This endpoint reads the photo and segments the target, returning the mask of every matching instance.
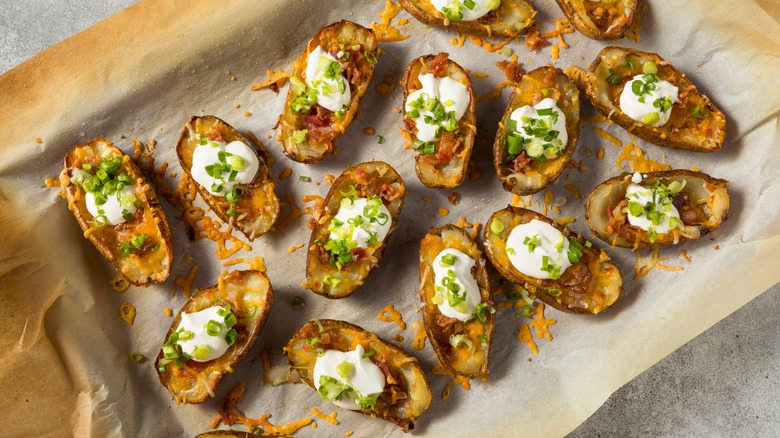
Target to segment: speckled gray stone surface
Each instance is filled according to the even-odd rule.
[[[780,437],[780,283],[682,347],[614,393],[599,410],[568,436],[573,438],[590,437],[676,436],[683,437]],[[18,1],[0,0],[0,72],[5,72],[46,48],[81,31],[132,4],[135,0],[24,0]]]

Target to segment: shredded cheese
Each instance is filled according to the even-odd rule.
[[[451,383],[452,382],[447,382],[443,391],[442,390],[441,399],[443,401],[448,399],[450,395]]]
[[[681,257],[687,262],[689,263],[693,260],[687,254],[687,250],[683,249],[681,252]]]
[[[521,342],[525,343],[534,354],[539,354],[539,350],[531,334],[529,326],[525,323],[522,323],[519,331],[518,338]]]
[[[263,257],[259,256],[256,256],[251,258],[237,258],[223,263],[223,267],[233,266],[241,263],[245,263],[249,265],[249,269],[258,271],[262,272],[266,272],[265,262]]]
[[[183,297],[189,298],[192,294],[192,286],[199,267],[198,265],[194,265],[187,276],[178,278],[174,282],[174,286],[171,294],[171,298],[175,296],[178,288],[181,287],[183,292]]]
[[[406,330],[406,324],[403,320],[402,315],[395,309],[392,303],[384,307],[379,313],[377,317],[380,321],[387,322],[394,322],[398,325],[401,330]]]
[[[130,284],[128,280],[124,276],[120,275],[109,280],[109,284],[112,289],[117,292],[124,292],[129,288]]]
[[[414,333],[414,338],[412,342],[412,349],[419,351],[423,350],[425,346],[425,341],[427,338],[427,334],[424,329],[424,324],[420,321],[415,321],[412,325],[412,329]]]
[[[296,421],[278,426],[271,424],[268,420],[272,414],[264,414],[255,419],[250,418],[246,416],[237,409],[236,405],[242,401],[246,382],[242,380],[226,397],[222,402],[219,408],[217,416],[213,419],[210,425],[212,429],[217,427],[221,422],[226,425],[241,424],[251,431],[260,431],[257,429],[262,429],[261,434],[268,435],[291,435],[303,427],[316,424],[310,417],[305,417]]]
[[[595,127],[592,128],[593,131],[604,139],[611,142],[612,143],[617,147],[619,148],[623,146],[623,143],[616,137],[610,134],[601,128]]]
[[[264,88],[268,88],[278,94],[279,88],[283,87],[287,81],[293,74],[289,72],[285,72],[283,69],[279,69],[279,71],[275,72],[272,70],[267,70],[266,75],[267,73],[268,78],[267,80],[259,82],[251,86],[249,90],[254,91],[259,90]]]
[[[386,0],[384,10],[377,15],[381,21],[381,23],[372,22],[370,26],[377,36],[377,40],[381,42],[393,42],[402,41],[411,37],[408,35],[403,35],[399,29],[391,25],[391,21],[401,11],[401,5],[392,2],[392,0]]]
[[[628,142],[623,148],[616,159],[615,163],[618,169],[623,169],[622,161],[626,161],[627,162],[632,172],[648,172],[671,169],[671,166],[654,161],[645,156],[644,152],[637,146]]]
[[[336,418],[337,416],[337,412],[333,412],[329,415],[327,415],[323,413],[314,407],[312,407],[310,412],[314,415],[323,420],[330,423],[331,424],[336,425],[340,424]]]
[[[438,208],[438,212],[441,216],[445,217],[449,215],[449,210],[443,207],[440,207]]]
[[[457,47],[463,47],[463,45],[465,41],[466,35],[461,34],[457,32],[456,37],[454,37],[450,38],[450,44]]]
[[[119,312],[120,316],[123,320],[123,321],[129,325],[133,325],[136,314],[136,310],[134,306],[125,301],[123,301],[119,308]]]
[[[635,280],[636,280],[648,274],[652,269],[657,268],[668,271],[680,271],[684,269],[682,266],[669,266],[660,264],[659,261],[664,261],[669,259],[669,257],[659,257],[659,248],[657,247],[651,250],[647,255],[642,255],[641,250],[636,250],[637,260],[634,267],[635,269]]]
[[[569,183],[564,185],[565,189],[566,189],[573,194],[572,195],[576,198],[574,199],[580,199],[581,195],[580,190],[578,186],[574,184]]]
[[[289,177],[292,173],[292,169],[288,167],[289,168],[284,169],[279,175],[279,179],[282,180],[283,180]]]
[[[530,324],[529,322],[529,327],[535,328],[537,332],[537,338],[541,340],[543,336],[548,342],[552,341],[552,336],[549,330],[549,326],[556,324],[556,320],[552,318],[547,319],[544,315],[544,303],[539,303],[537,307],[535,313],[536,317]]]

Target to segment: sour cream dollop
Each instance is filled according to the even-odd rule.
[[[382,242],[387,235],[392,225],[391,213],[378,196],[370,198],[356,198],[352,200],[344,198],[336,215],[331,221],[329,239],[336,240],[354,241],[357,247],[365,248],[376,242]]]
[[[471,319],[477,306],[482,301],[479,288],[471,270],[476,264],[475,260],[458,249],[448,248],[441,251],[436,257],[433,262],[435,296],[434,301],[443,315],[463,321]],[[448,289],[448,285],[457,285],[449,287],[458,291],[454,294]]]
[[[663,193],[659,193],[658,189],[644,187],[638,184],[630,183],[627,188],[626,195],[629,202],[628,207],[624,210],[628,215],[628,220],[631,225],[638,227],[646,231],[652,230],[661,234],[666,233],[675,228],[681,227],[682,223],[678,209],[674,206],[671,197]]]
[[[338,60],[330,54],[318,46],[309,54],[305,71],[305,81],[307,86],[317,90],[317,103],[321,106],[331,111],[336,112],[346,105],[350,105],[351,95],[350,87],[342,73],[342,67]]]
[[[537,158],[544,154],[546,158],[553,158],[560,155],[567,144],[568,138],[565,114],[557,106],[557,101],[551,98],[545,98],[533,106],[523,106],[516,109],[511,113],[509,119],[515,122],[516,128],[513,133],[523,138],[522,148],[530,158]]]
[[[673,104],[679,101],[678,94],[678,88],[669,82],[658,78],[655,74],[641,74],[635,76],[625,84],[619,100],[620,109],[627,115],[633,119],[653,127],[661,126],[668,122],[671,114]]]
[[[431,0],[431,2],[436,9],[441,12],[452,22],[463,21],[470,21],[479,19],[491,11],[497,9],[500,5],[500,1],[492,0],[475,0],[471,1],[455,0]]]
[[[226,338],[231,329],[225,325],[225,316],[230,312],[220,306],[214,306],[192,313],[182,313],[181,321],[176,330],[180,334],[177,342],[180,346],[182,351],[197,362],[204,362],[216,359],[222,356],[230,346]],[[192,335],[186,335],[187,339],[182,339],[182,332],[188,332]],[[209,325],[213,334],[209,334]]]
[[[417,77],[423,87],[408,94],[405,104],[406,117],[414,121],[418,131],[416,135],[418,139],[425,142],[434,141],[441,136],[444,130],[454,131],[458,126],[458,122],[465,113],[470,103],[468,88],[463,84],[449,77],[436,77],[432,74],[424,74]]]
[[[85,198],[87,209],[91,215],[99,220],[105,219],[107,225],[115,225],[126,222],[125,215],[133,215],[137,209],[135,205],[136,199],[134,191],[131,186],[125,186],[122,190],[118,190],[108,196],[103,204],[97,206],[94,193],[87,192]]]
[[[319,390],[321,385],[321,377],[325,376],[334,379],[341,385],[349,386],[360,396],[366,397],[382,393],[385,387],[386,379],[380,368],[369,359],[363,357],[365,350],[363,346],[358,344],[354,350],[344,352],[337,350],[326,350],[322,356],[317,357],[314,367],[314,373],[313,377],[315,388]],[[344,394],[341,400],[329,400],[337,406],[352,410],[361,410],[360,405],[349,394]],[[346,362],[347,366],[341,365]],[[343,373],[347,369],[348,373]]]
[[[246,144],[240,141],[233,141],[229,143],[210,141],[201,136],[199,145],[194,150],[191,172],[193,179],[208,190],[212,195],[223,196],[237,185],[251,183],[254,179],[259,168],[259,160],[254,151]],[[221,166],[222,172],[217,172],[214,166]],[[234,176],[231,172],[236,172]]]
[[[518,225],[511,230],[506,242],[506,252],[511,263],[517,270],[526,275],[539,279],[550,279],[554,276],[552,272],[557,272],[556,278],[563,274],[568,267],[572,265],[568,257],[569,241],[561,232],[551,225],[539,220],[534,219],[527,223]]]

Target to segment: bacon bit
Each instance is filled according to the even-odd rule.
[[[682,266],[668,266],[660,264],[659,261],[664,261],[669,259],[669,257],[659,257],[659,248],[657,247],[651,250],[646,256],[643,256],[640,250],[636,250],[637,258],[635,265],[635,280],[636,280],[648,274],[652,269],[657,268],[668,271],[680,271],[684,269]]]
[[[526,47],[528,47],[530,51],[534,52],[549,44],[549,42],[541,37],[537,26],[534,25],[530,27],[525,36],[525,43]]]
[[[292,173],[292,169],[288,167],[289,168],[284,169],[278,176],[279,180],[283,180],[289,177]]]
[[[533,354],[539,354],[539,350],[534,340],[529,327],[527,323],[522,323],[520,327],[518,336],[518,340],[526,344],[529,348]]]
[[[537,338],[541,340],[543,336],[548,342],[552,341],[552,336],[549,330],[549,326],[556,324],[556,320],[552,318],[547,319],[544,315],[544,303],[539,303],[537,307],[535,313],[536,317],[530,324],[529,322],[529,327],[535,328],[537,332]]]
[[[375,135],[375,129],[372,127],[367,127],[363,130],[363,134],[368,136],[372,136]]]
[[[292,245],[288,248],[288,252],[291,253],[292,253],[301,248],[304,246],[304,243],[303,243],[296,245]]]
[[[250,117],[252,114],[250,112],[246,111],[243,114],[244,117]]]
[[[441,399],[443,401],[448,399],[450,395],[451,383],[452,382],[447,382],[443,391],[442,390]]]
[[[136,310],[134,306],[125,301],[123,301],[119,308],[119,314],[123,321],[129,325],[133,325],[136,314]]]
[[[475,222],[472,224],[467,221],[462,215],[457,221],[456,226],[464,230],[468,230],[469,227],[471,230],[469,233],[471,238],[474,239],[479,235],[478,231],[480,226],[480,222]]]
[[[119,292],[124,292],[129,288],[130,284],[124,276],[120,275],[109,280],[109,285],[114,291]]]
[[[370,26],[377,35],[378,42],[393,42],[402,41],[410,38],[410,36],[401,34],[400,30],[394,27],[390,24],[391,20],[401,11],[401,5],[393,3],[391,0],[386,0],[385,9],[377,15],[381,19],[381,23],[372,22]]]
[[[686,262],[690,263],[693,260],[687,254],[687,250],[683,249],[681,252],[681,257],[686,260]]]
[[[292,75],[292,73],[285,72],[283,69],[279,69],[279,71],[275,72],[272,70],[267,70],[266,75],[267,73],[268,78],[267,80],[259,82],[251,86],[250,89],[252,91],[256,91],[267,87],[273,91],[274,93],[278,94],[279,88],[283,86]]]
[[[436,77],[441,77],[447,67],[449,54],[445,52],[439,52],[434,58],[431,62],[429,67],[432,74]]]
[[[382,83],[377,84],[375,87],[376,92],[382,96],[386,96],[390,94],[396,87],[398,83],[397,77],[393,76],[384,76]]]
[[[427,196],[423,196],[422,198],[423,202],[428,203],[432,202],[431,201],[431,198]]]
[[[621,164],[624,160],[628,163],[632,172],[648,172],[671,169],[671,166],[654,161],[645,156],[643,151],[635,145],[627,142],[616,159],[615,163],[619,170],[623,168]]]
[[[377,317],[380,321],[387,322],[394,322],[398,325],[401,330],[406,330],[406,324],[403,320],[402,315],[395,309],[392,303],[384,307],[379,313]]]
[[[468,177],[470,181],[475,181],[480,179],[482,175],[482,173],[477,166],[476,163],[473,158],[470,158],[468,168],[469,172],[469,176]]]
[[[405,337],[399,334],[395,334],[394,336],[393,334],[393,339],[399,343],[404,341]]]
[[[623,146],[623,144],[621,140],[605,131],[602,129],[597,127],[593,127],[592,129],[593,131],[604,139],[609,141],[619,148]]]
[[[211,422],[210,427],[213,429],[219,426],[220,422],[224,423],[225,425],[242,424],[251,431],[254,426],[260,426],[263,430],[263,434],[271,436],[274,435],[291,435],[300,429],[308,425],[315,424],[310,417],[305,417],[297,421],[277,426],[272,424],[267,421],[271,414],[263,414],[258,419],[254,419],[247,417],[237,409],[236,405],[242,401],[244,394],[246,381],[242,381],[232,390],[221,403],[217,415]]]
[[[512,60],[504,60],[500,61],[495,64],[505,75],[506,81],[512,84],[519,83],[525,73],[523,69],[519,66],[516,57]]]
[[[331,424],[336,425],[340,424],[336,418],[337,416],[337,412],[332,412],[332,414],[328,415],[325,414],[320,411],[314,407],[312,407],[310,412],[314,415],[323,420],[330,423]]]
[[[192,294],[192,285],[196,275],[199,268],[199,265],[193,265],[189,273],[186,277],[181,277],[176,279],[174,283],[174,287],[172,291],[171,297],[175,297],[178,288],[181,287],[185,298],[189,298]]]
[[[559,48],[558,44],[553,44],[551,50],[551,59],[555,60],[559,59]]]
[[[223,263],[223,267],[234,266],[241,263],[245,263],[249,265],[249,269],[258,271],[262,272],[266,272],[265,262],[263,257],[259,256],[257,256],[250,258],[237,258],[227,262]]]
[[[445,217],[449,215],[449,210],[443,207],[440,207],[438,208],[438,212],[441,216]]]
[[[574,184],[569,183],[564,185],[565,188],[570,192],[571,192],[575,199],[580,199],[581,195],[580,190],[578,186]]]
[[[605,152],[603,147],[600,147],[597,153],[597,158],[598,160],[602,160],[604,156],[604,152]]]
[[[561,225],[565,225],[567,224],[576,222],[576,219],[573,217],[564,217],[556,220],[554,221],[557,223]]]
[[[423,350],[425,346],[425,341],[427,338],[427,334],[424,329],[424,324],[420,321],[415,321],[412,325],[412,329],[414,333],[414,337],[411,348],[417,351]]]

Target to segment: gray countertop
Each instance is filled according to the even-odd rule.
[[[608,436],[780,436],[780,336],[777,329],[780,316],[780,284],[778,284],[670,355],[615,392],[599,410],[568,436],[575,437]],[[8,70],[48,47],[83,30],[132,4],[134,0],[72,0],[55,2],[48,0],[0,0],[0,73]]]

